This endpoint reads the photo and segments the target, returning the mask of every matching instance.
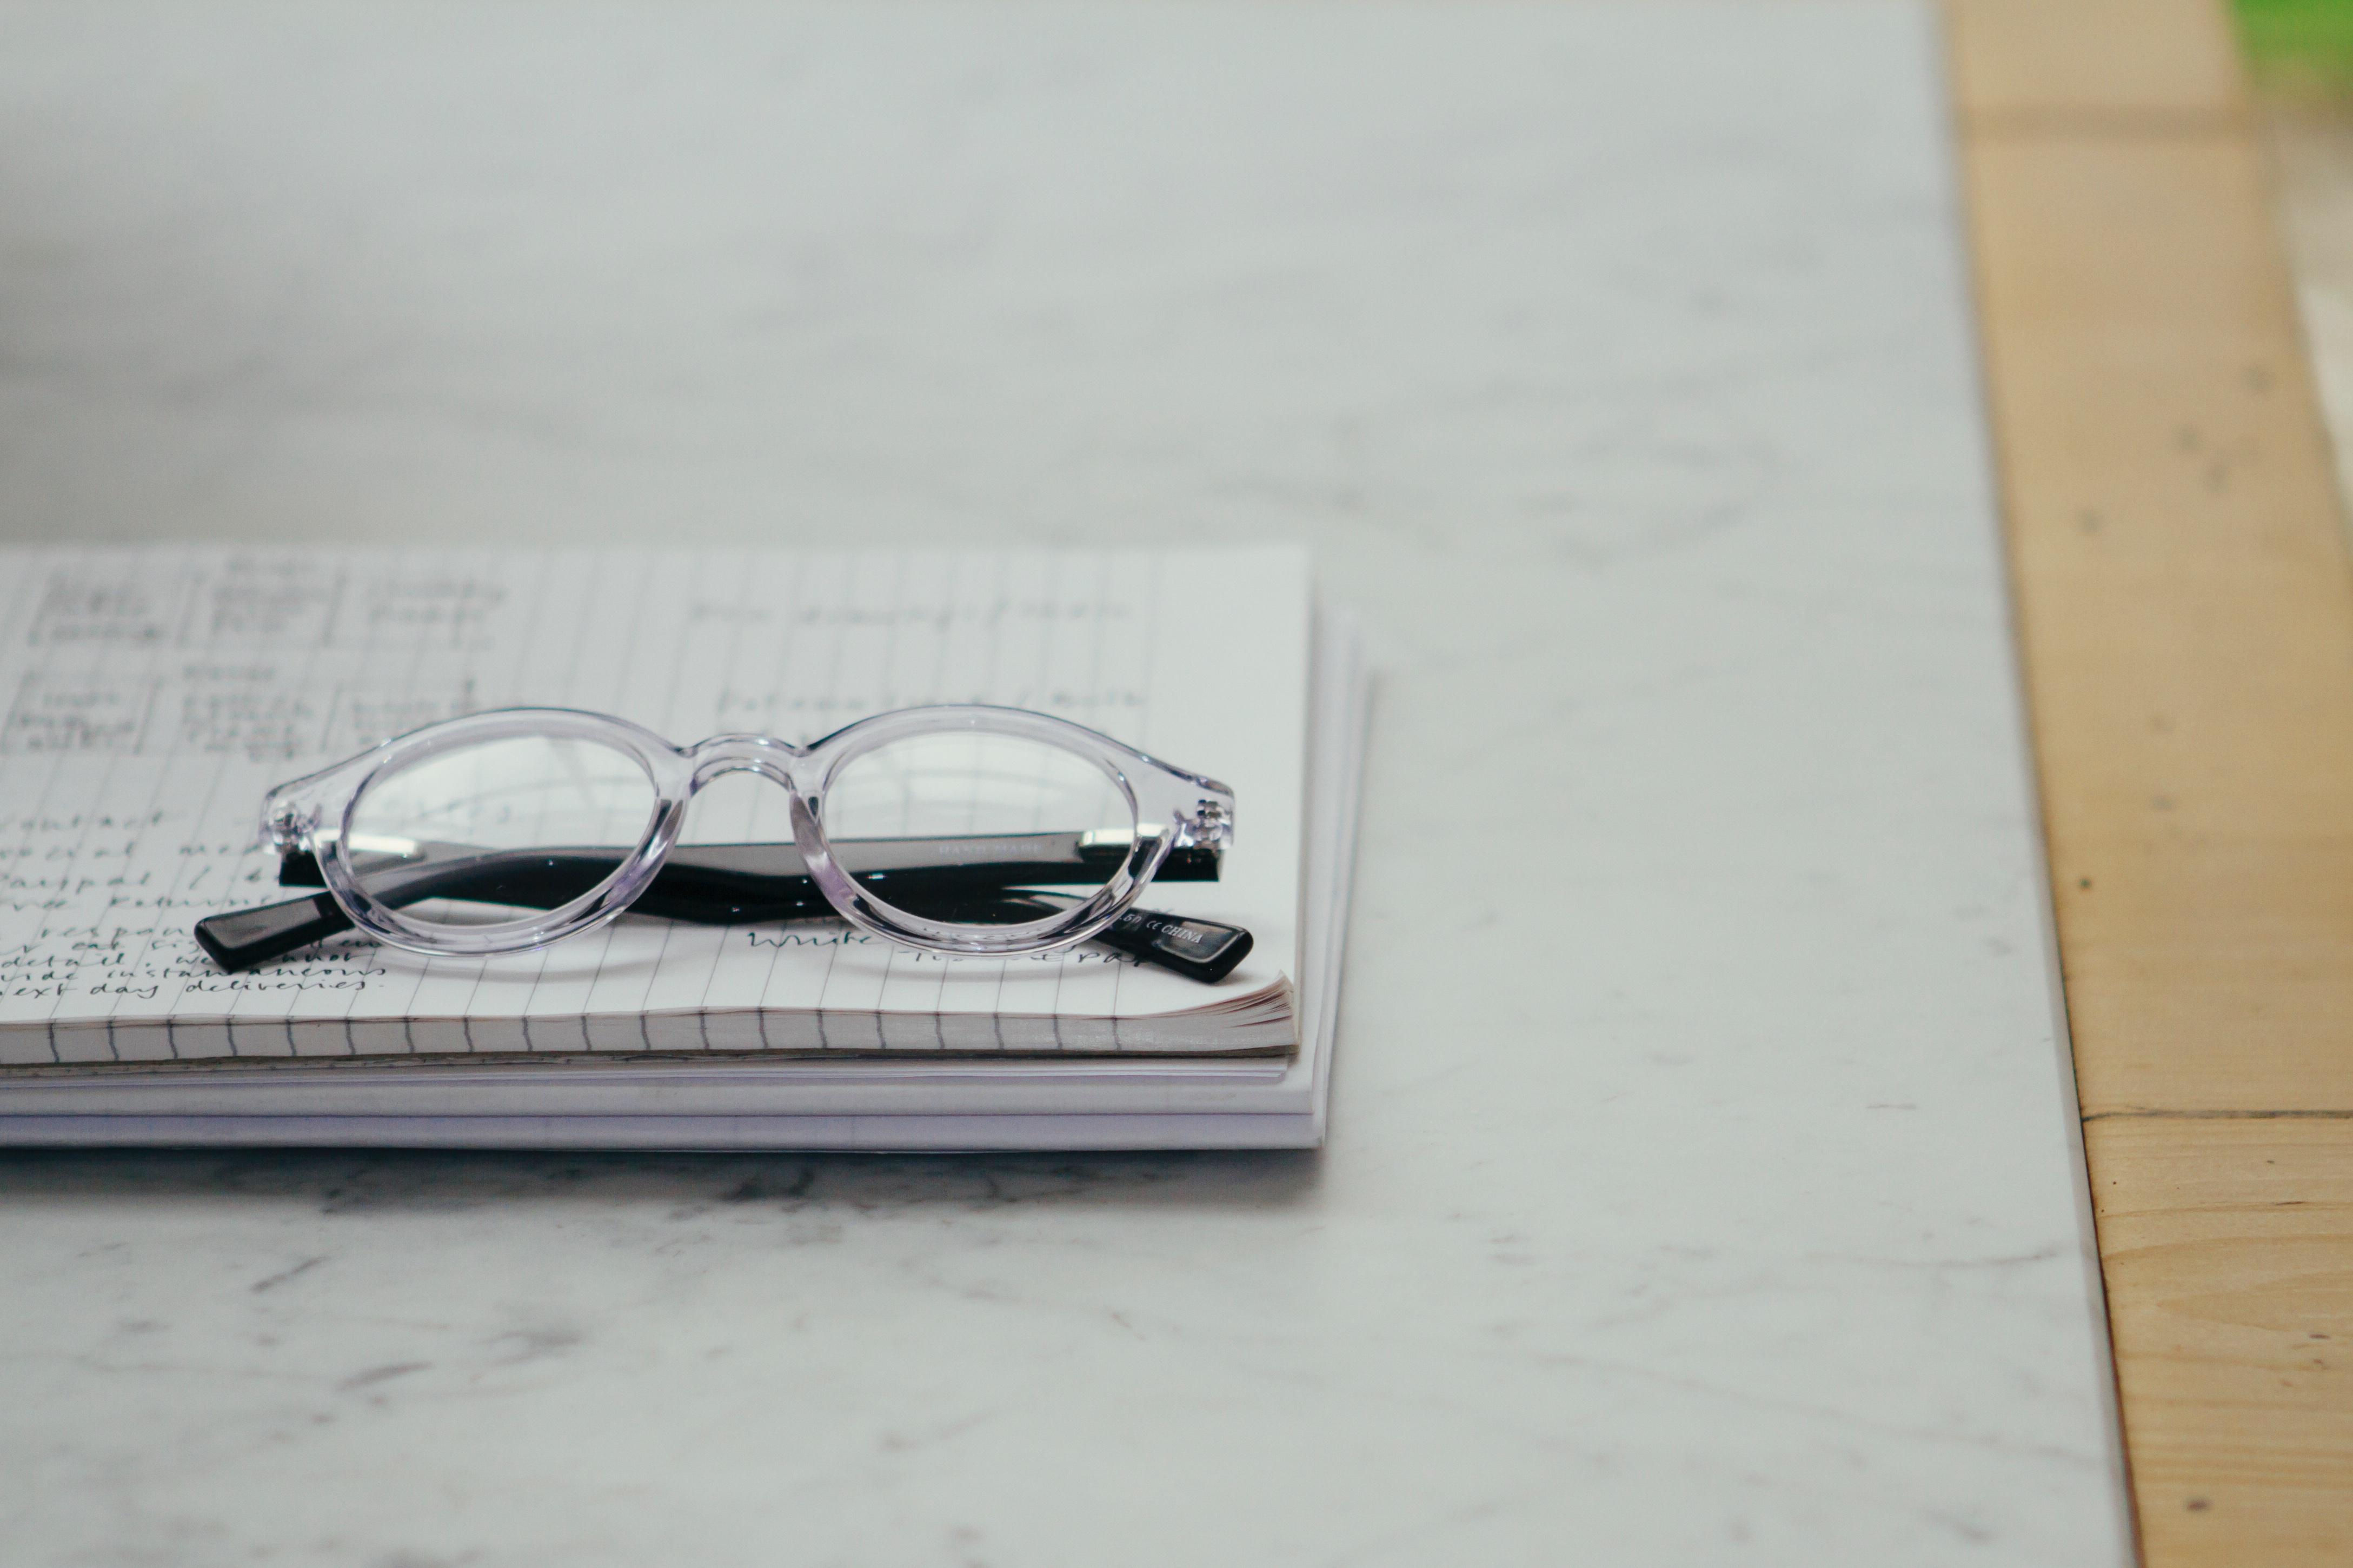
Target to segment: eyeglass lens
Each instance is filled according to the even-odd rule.
[[[821,825],[847,868],[857,869],[859,841],[898,838],[948,841],[1069,835],[1081,845],[1078,869],[1054,875],[1055,905],[1090,898],[1118,870],[1135,824],[1126,795],[1097,764],[1059,747],[1009,736],[962,731],[904,738],[860,754],[838,771],[824,794]],[[944,923],[987,926],[1034,921],[1055,912],[1034,899],[974,898],[935,879],[883,877],[865,880],[870,895],[908,914]],[[976,841],[970,849],[976,859],[996,858],[987,845]]]
[[[648,831],[658,800],[654,784],[633,757],[589,740],[532,737],[497,740],[438,753],[370,784],[353,805],[346,850],[362,891],[422,926],[469,926],[511,921],[520,910],[585,895],[611,879]],[[529,875],[529,895],[519,896],[514,879]]]

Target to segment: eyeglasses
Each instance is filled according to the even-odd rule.
[[[268,794],[262,822],[287,885],[324,886],[326,895],[200,921],[197,938],[224,967],[239,968],[350,926],[391,945],[434,955],[522,953],[600,927],[630,909],[712,923],[833,913],[859,930],[923,952],[1019,957],[1100,939],[1196,973],[1206,958],[1219,979],[1248,951],[1248,932],[1134,909],[1152,879],[1215,880],[1233,825],[1232,791],[1091,730],[1045,714],[980,705],[905,709],[864,719],[805,747],[757,733],[720,735],[683,749],[617,717],[558,709],[502,709],[428,726]],[[688,801],[717,777],[753,773],[785,787],[792,844],[679,845]]]

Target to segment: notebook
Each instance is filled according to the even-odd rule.
[[[1282,547],[1229,552],[1206,573],[1198,555],[1152,552],[461,552],[233,550],[7,552],[0,641],[0,1140],[914,1147],[1313,1142],[1320,1133],[1366,682],[1354,634],[1316,610],[1305,553]],[[1151,907],[1249,927],[1255,946],[1228,979],[1209,986],[1094,946],[1036,959],[951,961],[909,952],[828,921],[715,928],[636,917],[533,954],[488,960],[424,957],[341,937],[243,974],[220,973],[188,934],[203,914],[286,897],[255,826],[266,787],[426,721],[524,702],[611,710],[681,742],[746,729],[807,741],[871,711],[940,700],[1038,708],[1107,731],[1235,787],[1238,833],[1216,882],[1155,884]],[[781,792],[745,778],[697,797],[689,839],[789,840]]]

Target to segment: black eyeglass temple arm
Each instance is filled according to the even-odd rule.
[[[1124,831],[919,838],[838,839],[832,846],[837,865],[860,880],[896,879],[899,886],[915,885],[929,898],[1019,886],[1101,883],[1127,856],[1134,839]],[[679,845],[668,855],[654,887],[755,901],[816,897],[805,863],[791,842]],[[619,858],[609,847],[562,847],[525,851],[450,843],[354,837],[346,848],[378,879],[491,864],[528,875],[542,860],[565,877],[594,868],[598,878],[611,873]],[[1157,882],[1217,881],[1223,853],[1213,846],[1187,846],[1169,850],[1155,876]],[[314,857],[297,849],[281,858],[280,885],[323,887]]]
[[[698,923],[732,924],[818,917],[833,913],[804,873],[783,872],[779,845],[683,847],[675,851],[632,911]],[[464,854],[460,858],[394,869],[371,890],[387,902],[399,906],[437,897],[464,897],[528,908],[554,908],[582,895],[612,872],[617,858],[609,852],[560,850]],[[227,972],[238,972],[345,930],[353,923],[330,894],[208,916],[196,923],[198,944]],[[1221,980],[1250,952],[1253,938],[1240,927],[1132,909],[1094,942],[1208,984]],[[999,917],[1020,909],[1039,919],[1075,901],[1070,895],[1008,888],[998,878],[1030,870],[1039,882],[1065,879],[1053,867],[1028,861],[941,867],[934,861],[892,873],[861,873],[861,880],[888,881],[899,891],[921,890],[935,905],[944,898]],[[318,888],[322,882],[314,858],[297,851],[281,858],[280,885]],[[1215,879],[1219,868],[1214,854],[1192,858],[1176,879]]]

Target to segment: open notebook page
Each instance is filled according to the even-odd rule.
[[[987,1047],[1000,1016],[1146,1018],[1271,994],[1295,973],[1311,600],[1304,552],[1272,548],[1222,553],[1213,573],[1189,554],[1127,552],[7,552],[0,584],[0,1062],[409,1052],[419,1019],[456,1020],[432,1048],[463,1049],[476,1020],[510,1048],[568,1050],[757,1045],[763,1015],[815,1013],[828,1047]],[[982,701],[1042,710],[1100,729],[1235,787],[1239,834],[1218,884],[1155,884],[1150,906],[1247,925],[1258,940],[1249,962],[1215,988],[1090,949],[1037,959],[953,962],[901,949],[827,921],[717,929],[635,918],[531,954],[487,961],[428,958],[343,938],[242,975],[218,973],[187,933],[203,913],[280,898],[273,858],[255,843],[258,804],[267,787],[418,724],[486,708],[531,703],[611,710],[685,744],[718,731],[755,730],[805,742],[872,711],[932,701]],[[733,780],[699,802],[687,833],[699,840],[789,838],[781,791]],[[687,1037],[648,1017],[714,1019]]]

